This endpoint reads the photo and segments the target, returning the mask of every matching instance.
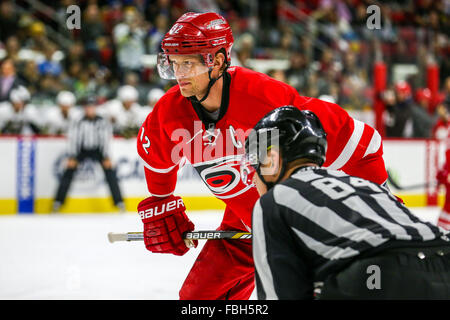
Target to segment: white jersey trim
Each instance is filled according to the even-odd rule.
[[[152,171],[159,173],[167,173],[173,170],[179,163],[175,164],[175,165],[168,168],[160,169],[155,168],[151,166],[144,160],[140,157],[139,158],[139,159],[146,168]]]
[[[374,129],[374,133],[373,134],[370,142],[363,157],[363,158],[367,156],[368,155],[375,153],[378,151],[381,145],[381,141],[382,141],[381,137],[377,130]]]
[[[365,124],[359,120],[353,119],[354,123],[354,129],[352,134],[346,145],[339,156],[337,158],[332,164],[325,168],[337,170],[343,167],[349,160],[352,156],[356,149],[363,134]]]
[[[162,197],[167,197],[173,194],[175,192],[172,192],[167,194],[161,195],[153,193],[149,193],[151,194],[151,196],[159,197],[164,198]]]
[[[198,162],[191,165],[194,167],[210,164],[219,164],[228,160],[233,160],[233,159],[239,162],[242,157],[242,155],[238,155],[240,154],[236,155],[230,155],[219,158],[214,159],[201,162]]]

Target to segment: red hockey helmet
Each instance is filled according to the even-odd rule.
[[[225,49],[225,54],[226,62],[229,66],[231,59],[231,49],[234,41],[230,25],[221,15],[212,12],[204,13],[194,13],[190,12],[182,15],[163,38],[161,45],[163,52],[158,55],[158,71],[161,77],[165,79],[175,79],[173,69],[169,60],[169,55],[201,55],[203,59],[204,64],[208,69],[213,66],[213,59],[215,54],[221,49]]]
[[[421,88],[416,91],[416,101],[421,102],[421,101],[425,101],[429,102],[431,99],[432,95],[430,89],[426,88]]]
[[[411,96],[412,92],[411,85],[410,87],[409,83],[403,80],[399,80],[395,85],[395,90],[397,94],[401,94],[408,97]]]

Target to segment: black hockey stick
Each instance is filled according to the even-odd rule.
[[[207,230],[205,231],[196,231],[188,232],[184,233],[184,239],[189,240],[203,240],[226,239],[251,239],[252,235],[250,232],[236,231],[212,230]],[[118,241],[144,241],[143,232],[135,232],[117,233],[109,232],[108,235],[108,239],[111,244]]]
[[[409,190],[419,188],[427,188],[430,186],[436,186],[436,183],[431,183],[429,182],[418,184],[406,186],[400,186],[391,175],[388,170],[388,182],[395,188],[399,190]]]

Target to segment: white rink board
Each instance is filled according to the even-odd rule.
[[[67,156],[65,139],[59,138],[47,138],[43,139],[37,139],[37,153],[35,197],[38,198],[50,198],[54,196],[58,181],[58,175],[62,174],[64,164]],[[116,168],[124,198],[131,197],[144,197],[148,196],[147,187],[144,178],[144,171],[142,163],[136,151],[135,139],[128,140],[119,138],[115,138],[111,144],[111,157]],[[70,196],[76,198],[94,198],[109,197],[109,190],[104,180],[104,175],[100,165],[101,164],[90,161],[86,161],[81,165],[76,174],[70,190]],[[209,192],[204,185],[197,177],[191,166],[189,164],[179,171],[180,183],[177,187],[177,191],[181,194],[197,193],[202,194]]]
[[[17,169],[17,145],[16,138],[1,138],[0,143],[0,199],[4,198],[7,199],[16,197],[17,181],[17,175],[16,177]]]
[[[421,139],[407,140],[409,139],[401,140],[393,139],[383,141],[384,158],[386,169],[391,172],[398,184],[403,187],[425,184],[426,182],[433,183],[438,169],[444,164],[445,160],[446,143],[442,142],[434,144],[427,144],[427,140]],[[408,193],[426,193],[425,187],[420,187],[404,191],[395,190],[397,194]],[[433,148],[436,148],[438,165],[435,168],[433,160]],[[427,154],[427,146],[432,149]],[[427,156],[431,158],[428,164],[427,163]],[[427,172],[427,165],[431,166]]]
[[[384,140],[384,159],[387,167],[395,176],[399,184],[405,186],[427,183],[428,178],[426,174],[426,140]],[[62,173],[66,155],[66,140],[62,138],[35,138],[35,162],[33,174],[34,178],[34,199],[52,199],[57,188],[58,178]],[[129,139],[115,138],[111,145],[111,154],[113,162],[116,166],[118,178],[125,198],[143,198],[148,196],[147,186],[144,177],[144,169],[136,151],[135,139]],[[13,201],[17,198],[18,168],[18,155],[19,151],[17,138],[0,137],[0,173],[2,178],[0,184],[0,200],[8,200]],[[77,171],[70,190],[70,197],[77,198],[109,198],[109,190],[104,180],[103,172],[99,164],[87,161]],[[200,179],[197,173],[190,164],[186,164],[179,172],[177,185],[175,193],[181,196],[212,196],[211,192]],[[439,163],[443,164],[445,152],[445,144],[441,143],[439,147]],[[425,188],[418,188],[414,190],[408,190],[409,193],[420,194],[425,194]],[[0,213],[14,213],[12,212],[2,212],[0,207]],[[403,193],[395,190],[399,195]]]
[[[425,143],[410,140],[402,141],[395,141],[385,141],[383,144],[384,157],[386,169],[392,172],[402,185],[415,185],[423,183],[426,181],[425,163],[425,157],[426,147]]]

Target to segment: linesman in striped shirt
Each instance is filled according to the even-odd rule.
[[[68,132],[69,156],[66,167],[59,184],[53,205],[53,212],[57,212],[64,203],[70,186],[79,163],[89,159],[100,162],[115,205],[119,208],[120,212],[125,210],[121,192],[115,170],[113,167],[109,154],[109,146],[110,142],[113,138],[111,124],[105,119],[96,114],[96,110],[97,102],[96,98],[91,96],[83,100],[81,104],[84,106],[84,116],[79,120],[71,124]]]
[[[387,188],[366,180],[348,175],[341,171],[329,170],[321,167],[325,160],[326,136],[319,120],[312,112],[299,110],[295,107],[285,106],[272,111],[259,121],[246,140],[246,152],[241,165],[241,176],[245,183],[255,183],[261,197],[254,206],[252,225],[257,296],[261,299],[450,299],[450,251],[449,232],[432,224],[421,220],[410,212]]]

